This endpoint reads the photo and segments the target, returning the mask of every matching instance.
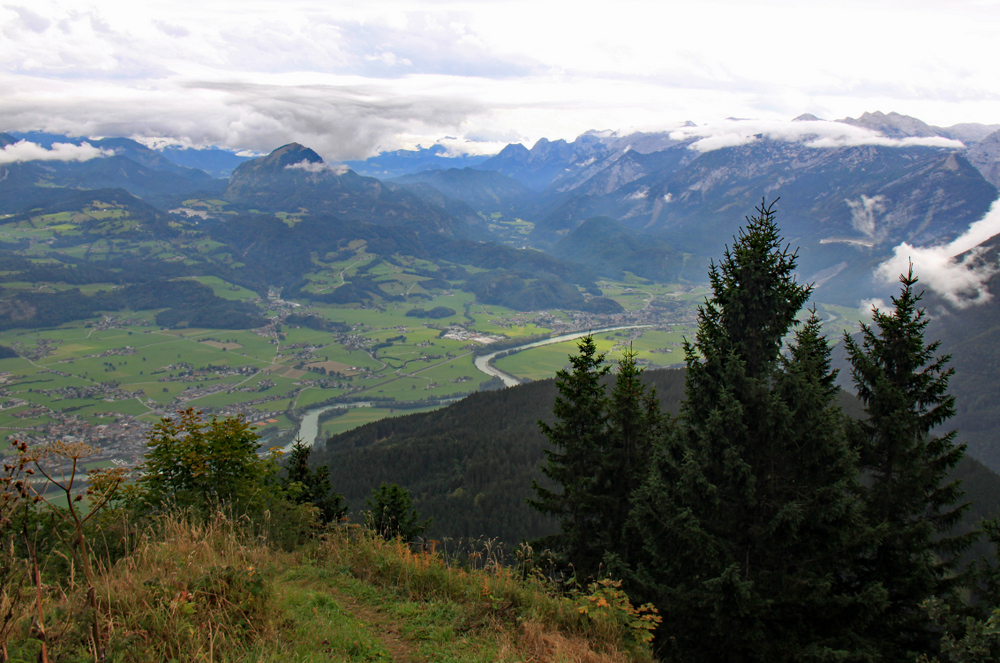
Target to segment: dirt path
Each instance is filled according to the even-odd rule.
[[[377,609],[367,605],[333,587],[327,586],[323,589],[332,596],[337,603],[364,623],[371,625],[379,640],[391,657],[397,663],[423,663],[424,659],[419,656],[412,645],[402,638],[399,628],[399,622],[389,615]]]

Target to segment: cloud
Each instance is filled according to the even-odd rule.
[[[875,239],[876,231],[875,222],[877,216],[885,211],[885,196],[879,195],[872,197],[862,195],[860,200],[854,201],[850,200],[846,201],[851,211],[852,217],[851,221],[853,228],[871,238]]]
[[[852,0],[838,13],[812,3],[763,2],[670,3],[672,24],[712,28],[673,31],[669,40],[662,40],[663,21],[649,20],[647,3],[625,3],[595,21],[590,6],[567,12],[560,3],[387,0],[375,3],[316,3],[312,1],[217,3],[194,0],[123,5],[109,0],[3,0],[15,4],[0,8],[0,109],[5,130],[47,129],[79,135],[167,136],[192,144],[267,151],[294,140],[338,159],[362,158],[378,151],[434,142],[443,134],[469,138],[513,131],[515,142],[574,137],[592,128],[633,126],[658,131],[683,118],[706,119],[720,116],[789,117],[808,111],[824,117],[854,116],[876,108],[900,111],[939,125],[969,121],[994,122],[1000,115],[1000,84],[995,74],[991,26],[1000,21],[1000,4],[963,1],[944,14],[930,2],[911,3],[905,12]],[[702,150],[744,144],[776,130],[721,123],[710,133],[683,135]],[[833,134],[818,131],[809,139],[814,147],[878,143],[871,133],[839,126]],[[339,91],[346,87],[376,90],[359,105],[344,101]],[[746,34],[780,33],[782,38],[744,49]],[[937,138],[885,143],[956,146]],[[289,102],[277,102],[252,84],[278,89]],[[872,48],[842,49],[844,33]],[[228,93],[210,89],[212,85],[232,85]]]
[[[886,137],[875,131],[838,122],[820,120],[793,122],[770,120],[726,120],[719,122],[678,128],[670,133],[670,139],[677,140],[697,139],[689,147],[694,150],[705,152],[752,143],[762,139],[779,140],[789,142],[799,142],[810,148],[833,148],[869,145],[892,147],[906,147],[919,146],[964,149],[965,145],[959,141],[941,137],[908,137],[900,139]]]
[[[155,18],[152,22],[155,27],[167,36],[178,38],[186,37],[190,35],[190,31],[183,26],[170,23]]]
[[[393,67],[398,65],[407,66],[411,66],[413,65],[412,61],[406,58],[401,58],[391,51],[386,51],[378,55],[365,55],[364,59],[369,62],[378,61],[383,63],[388,66]]]
[[[996,264],[983,260],[983,250],[978,246],[983,242],[1000,233],[1000,199],[997,199],[982,219],[973,223],[963,235],[947,244],[934,247],[915,247],[905,242],[894,248],[893,256],[881,264],[875,271],[876,278],[888,283],[894,282],[900,274],[904,274],[912,261],[915,275],[927,286],[957,308],[986,303],[992,299],[992,294],[988,291],[986,281],[1000,270]]]
[[[467,138],[459,138],[447,136],[433,142],[446,148],[443,156],[450,157],[490,155],[498,154],[509,142],[517,141],[497,141],[475,140]],[[418,137],[414,137],[406,142],[411,146],[419,143]]]
[[[44,32],[51,26],[51,21],[40,15],[22,6],[5,5],[5,8],[17,13],[21,24],[28,28],[31,32],[40,33]]]
[[[114,84],[74,81],[26,81],[0,72],[0,115],[11,130],[43,130],[49,133],[90,136],[172,137],[180,144],[193,147],[214,145],[266,154],[279,146],[296,141],[333,160],[365,158],[385,149],[398,149],[402,137],[412,136],[415,143],[427,141],[427,135],[455,134],[471,114],[483,111],[482,105],[445,94],[429,94],[419,80],[402,90],[353,78],[334,77],[332,83],[284,82],[281,77],[260,77],[264,82],[169,79],[154,81],[140,89],[122,88]],[[469,145],[466,152],[487,151],[487,144]]]
[[[868,318],[871,316],[873,309],[883,310],[887,307],[884,300],[880,298],[873,298],[861,300],[859,307],[859,312],[864,316]]]
[[[284,167],[288,170],[302,170],[307,172],[316,174],[325,172],[329,172],[335,175],[342,175],[350,169],[347,166],[340,164],[335,165],[326,163],[321,161],[317,162],[312,162],[304,160]]]
[[[0,164],[30,161],[85,161],[97,158],[114,156],[113,151],[100,149],[86,143],[79,145],[67,143],[54,143],[51,149],[47,149],[35,143],[22,140],[16,143],[4,147],[0,152]]]

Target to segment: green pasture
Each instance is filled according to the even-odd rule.
[[[308,387],[300,392],[299,396],[296,402],[296,407],[301,408],[309,408],[317,404],[333,398],[347,394],[347,390],[335,389],[322,389],[318,387]],[[318,375],[310,373],[310,377]]]
[[[216,296],[224,299],[233,300],[251,300],[259,298],[257,293],[242,287],[234,285],[220,278],[213,276],[199,276],[197,277],[183,277],[186,279],[196,281],[211,288]]]
[[[870,324],[872,319],[871,311],[828,304],[818,304],[817,309],[817,314],[823,321],[823,331],[831,343],[839,342],[845,332],[852,333],[859,331],[861,323]]]
[[[337,341],[339,334],[283,324],[284,339],[277,345],[249,330],[165,329],[137,325],[123,329],[97,330],[98,320],[82,321],[47,330],[8,330],[0,333],[0,344],[30,349],[48,340],[52,353],[31,363],[23,359],[0,360],[0,371],[13,373],[8,396],[53,409],[72,408],[72,414],[95,419],[126,413],[152,421],[159,418],[135,398],[110,402],[99,399],[64,399],[27,390],[48,390],[113,381],[128,391],[140,391],[164,412],[180,406],[173,401],[191,387],[202,388],[214,384],[238,385],[250,390],[211,394],[189,402],[197,408],[222,408],[273,395],[282,398],[253,406],[261,412],[283,412],[293,401],[298,408],[308,408],[351,391],[302,386],[303,381],[324,379],[319,373],[307,372],[298,377],[284,377],[281,373],[296,366],[301,349],[288,346],[300,344],[314,346],[312,361],[333,361],[371,371],[344,382],[359,396],[411,400],[443,398],[475,391],[488,377],[475,369],[468,342],[439,338],[442,328],[457,325],[479,333],[503,335],[515,339],[552,331],[534,321],[537,314],[477,303],[471,293],[432,291],[429,297],[412,295],[427,292],[420,285],[426,278],[407,272],[414,269],[436,269],[435,264],[397,255],[397,264],[382,262],[367,273],[389,293],[408,295],[406,302],[383,302],[376,307],[309,304],[295,310],[358,327],[353,333],[374,345],[402,335],[406,339],[377,350],[374,359],[364,349],[350,349]],[[682,302],[694,308],[709,291],[701,287],[657,284],[631,277],[619,282],[600,281],[601,291],[631,309],[644,307],[650,299]],[[576,351],[577,340],[516,353],[495,362],[499,368],[516,376],[535,380],[552,377]],[[682,337],[693,338],[693,324],[645,330],[631,343],[639,358],[657,367],[683,363]],[[357,254],[328,266],[320,264],[309,276],[315,287],[341,283],[340,272],[346,269],[348,276],[372,260],[362,243],[352,247]],[[179,369],[165,368],[183,362],[197,370],[207,366],[253,366],[260,371],[252,376],[216,376],[202,382],[157,381],[162,378],[178,377]],[[862,312],[847,307],[817,306],[831,340],[856,327]],[[412,412],[389,408],[360,408],[324,425],[325,435],[381,418]],[[208,286],[220,297],[248,300],[258,295],[215,276],[190,277]],[[598,351],[609,352],[608,361],[616,362],[632,331],[597,333]],[[437,306],[451,307],[456,313],[446,319],[409,318],[405,312],[417,307],[429,310]],[[52,420],[47,417],[27,422],[10,416],[22,408],[0,411],[0,427],[16,429]],[[152,320],[157,311],[113,312],[114,317]],[[87,357],[127,346],[134,347],[137,354]],[[104,241],[78,247],[82,251],[106,251],[115,247]],[[149,252],[161,254],[174,251],[168,243],[150,242]],[[268,432],[294,425],[282,416],[278,424],[267,425]],[[206,344],[207,340],[243,346],[226,350]],[[276,384],[261,392],[252,389],[266,378]],[[80,288],[88,293],[111,286],[96,284]],[[44,229],[12,229],[38,237]],[[66,373],[68,377],[45,373],[46,368]],[[69,221],[48,218],[49,226]],[[568,314],[552,310],[552,314],[567,320]],[[14,283],[4,288],[39,286]],[[54,289],[67,284],[43,284]]]
[[[322,443],[326,438],[384,418],[403,416],[416,413],[432,411],[442,406],[429,407],[413,409],[405,409],[374,407],[365,407],[351,408],[343,415],[322,423],[317,439],[317,443]]]
[[[281,342],[281,346],[285,346],[293,344],[306,343],[316,345],[327,345],[335,341],[335,334],[331,332],[315,330],[309,328],[289,325],[282,325],[282,331],[285,335],[285,339]]]
[[[530,379],[534,381],[551,377],[569,364],[568,355],[576,353],[576,341],[568,341],[564,343],[553,344],[527,350],[495,360],[494,365],[500,370],[521,379]],[[606,352],[610,349],[611,343],[597,341],[599,351]]]

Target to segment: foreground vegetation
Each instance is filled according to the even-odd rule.
[[[103,567],[96,579],[98,637],[105,661],[417,661],[605,661],[650,660],[641,621],[615,588],[602,586],[564,596],[553,595],[545,580],[499,564],[485,551],[462,564],[430,551],[414,551],[400,540],[387,541],[359,527],[334,527],[294,550],[286,550],[227,515],[217,513],[203,519],[178,514],[164,515],[142,531],[127,554]],[[95,660],[85,589],[78,578],[48,572],[36,598],[33,587],[8,583],[3,592],[3,661],[38,661],[44,644],[48,661]]]
[[[583,587],[550,581],[542,559],[523,547],[514,566],[489,541],[479,547],[437,551],[437,542],[406,543],[427,525],[413,510],[408,494],[394,485],[373,493],[365,526],[345,522],[340,497],[332,491],[326,472],[308,468],[308,448],[297,444],[280,470],[277,457],[258,457],[252,428],[240,418],[206,422],[190,410],[159,424],[152,436],[146,474],[132,479],[120,468],[82,473],[82,463],[93,450],[81,444],[54,443],[38,449],[16,442],[13,459],[5,464],[0,488],[0,661],[161,661],[378,661],[401,660],[454,661],[605,661],[652,660],[648,644],[658,619],[651,607],[634,608],[617,584],[608,580]]]

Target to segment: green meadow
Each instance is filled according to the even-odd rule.
[[[442,338],[449,326],[505,338],[505,343],[549,333],[552,320],[581,320],[576,312],[548,311],[548,317],[477,302],[472,294],[454,287],[434,289],[429,276],[444,264],[401,255],[378,258],[363,240],[354,240],[335,253],[312,256],[313,266],[304,276],[306,293],[329,293],[360,273],[375,282],[384,296],[367,305],[304,304],[282,312],[260,294],[216,276],[184,276],[209,287],[218,298],[260,303],[272,321],[287,313],[312,315],[348,326],[350,332],[323,331],[287,323],[263,330],[165,329],[154,323],[158,311],[120,311],[47,329],[0,331],[0,345],[13,347],[22,357],[0,360],[0,373],[11,374],[0,386],[0,404],[15,400],[27,403],[0,409],[0,431],[7,433],[51,424],[60,411],[97,424],[124,413],[152,422],[178,408],[192,406],[209,412],[244,406],[252,419],[269,413],[260,429],[267,436],[294,427],[294,413],[339,399],[409,402],[460,397],[477,390],[489,378],[474,367],[476,342]],[[222,246],[197,233],[185,233],[172,240],[127,241],[118,237],[134,223],[126,209],[97,201],[80,211],[45,215],[0,226],[0,242],[22,242],[21,254],[40,264],[53,262],[53,237],[82,234],[84,242],[58,249],[62,255],[99,262],[126,255],[190,262],[196,258],[235,264],[232,256],[211,253]],[[683,362],[682,338],[691,336],[696,308],[709,292],[704,286],[653,283],[627,273],[621,281],[598,281],[603,294],[630,310],[662,321],[657,329],[598,333],[598,347],[613,363],[630,344],[646,366],[673,366]],[[535,380],[551,377],[566,364],[577,343],[572,341],[519,352],[495,361],[498,368],[520,378]],[[113,284],[6,281],[1,284],[6,291],[55,292],[77,288],[86,296],[113,288]],[[379,418],[414,411],[387,407],[356,409],[324,424],[323,433],[338,432]],[[822,304],[817,308],[832,338],[857,327],[861,312]],[[531,231],[531,223],[497,217],[489,220],[515,238]],[[225,212],[226,203],[219,200],[187,200],[183,207]],[[410,310],[448,308],[455,313],[436,319],[408,316]],[[98,221],[108,233],[85,235]],[[33,408],[43,408],[27,418],[15,416]],[[300,222],[294,213],[282,219],[290,225]],[[469,273],[485,271],[465,264]]]

